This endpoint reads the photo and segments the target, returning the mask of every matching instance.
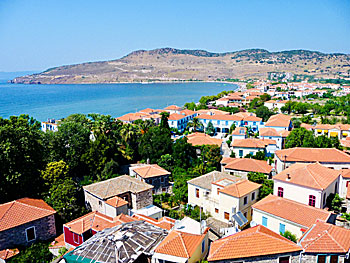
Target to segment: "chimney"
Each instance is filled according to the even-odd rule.
[[[147,164],[151,163],[150,162],[150,159],[148,157],[147,159]]]
[[[291,176],[288,172],[287,176],[287,180],[288,182],[291,178]]]

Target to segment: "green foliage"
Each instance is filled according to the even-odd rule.
[[[207,126],[205,130],[205,133],[209,135],[213,135],[215,134],[215,130],[214,126],[211,121],[210,121]]]
[[[341,217],[348,221],[350,221],[350,213],[344,213]]]
[[[236,128],[236,126],[234,122],[230,127],[229,132],[231,135],[232,133]]]
[[[201,121],[197,118],[195,118],[197,117],[193,118],[193,120],[189,121],[187,125],[188,128],[192,127],[194,132],[198,131],[196,130],[201,130],[203,129],[203,125]]]
[[[189,110],[194,110],[192,111],[196,110],[196,104],[193,102],[189,103],[185,103],[184,107]]]
[[[163,154],[158,162],[158,165],[170,172],[172,172],[174,168],[174,162],[175,164],[173,156],[169,154],[165,154],[164,156]]]
[[[264,104],[263,100],[262,102],[260,98],[254,98],[249,104],[249,108],[251,109],[255,109],[259,108],[259,107],[264,105]]]
[[[271,96],[269,94],[265,93],[264,94],[260,96],[260,99],[264,102],[271,100]]]
[[[219,147],[216,145],[202,145],[201,148],[201,158],[203,163],[205,163],[206,167],[211,167],[218,170],[220,166],[220,162],[222,158],[220,151],[220,147]]]
[[[186,216],[188,216],[197,221],[204,220],[208,218],[209,216],[209,214],[203,212],[203,209],[201,212],[198,206],[193,207],[189,205],[184,210]],[[200,214],[201,213],[201,216]]]
[[[232,158],[236,158],[236,156],[235,152],[232,151],[230,154],[231,159]]]
[[[248,180],[262,185],[259,190],[259,197],[258,195],[259,200],[260,200],[269,195],[273,193],[273,180],[268,179],[267,175],[266,175],[262,173],[253,172],[249,172],[248,175]]]
[[[69,168],[67,164],[63,161],[57,161],[59,162],[54,162],[48,163],[45,169],[41,172],[41,176],[46,186],[50,186],[60,180],[64,180],[68,175]]]
[[[326,204],[329,209],[337,213],[340,213],[344,199],[340,197],[337,193],[335,194],[334,195],[333,193],[329,195],[326,200]]]
[[[282,233],[280,233],[281,235],[282,236],[286,238],[295,243],[297,243],[297,239],[296,235],[292,234],[291,232],[287,230],[288,231],[284,231],[286,232],[282,234]]]
[[[220,110],[224,111],[229,112],[232,114],[238,113],[240,111],[239,108],[235,107],[227,107],[221,106],[217,109]]]
[[[264,122],[266,122],[270,117],[271,116],[273,115],[273,111],[272,113],[266,106],[259,106],[256,110],[256,116],[263,119]]]
[[[172,151],[172,158],[173,156],[175,166],[180,167],[186,169],[192,166],[193,163],[196,158],[196,148],[187,142],[187,137],[185,137],[175,141],[172,146],[173,150]]]
[[[40,262],[51,262],[53,258],[53,256],[49,250],[49,245],[45,243],[41,242],[38,242],[26,248],[22,249],[20,249],[20,253],[16,256],[5,262],[13,263],[17,263]]]

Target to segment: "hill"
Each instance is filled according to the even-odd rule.
[[[40,73],[16,78],[11,81],[15,83],[27,83],[32,84],[36,83],[49,84],[80,83],[108,83],[152,81],[174,81],[193,80],[210,81],[220,79],[262,79],[267,78],[270,72],[281,72],[312,76],[316,78],[348,78],[350,73],[350,54],[327,54],[315,51],[299,50],[272,52],[262,49],[251,49],[233,52],[221,53],[214,53],[203,50],[183,50],[171,48],[159,48],[161,49],[135,51],[119,59],[109,61],[93,62],[63,66],[52,68]]]

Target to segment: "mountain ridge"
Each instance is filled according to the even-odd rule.
[[[308,74],[320,78],[341,77],[349,77],[350,71],[350,55],[341,53],[323,53],[319,51],[313,51],[300,49],[271,52],[265,49],[248,49],[230,52],[217,53],[199,49],[179,49],[166,47],[149,50],[136,50],[120,58],[105,61],[87,62],[50,68],[40,73],[34,74],[13,79],[12,83],[23,83],[30,84],[43,83],[47,84],[76,83],[108,83],[150,81],[172,81],[195,80],[207,81],[219,79],[238,78],[245,79],[254,78],[261,79],[266,78],[269,72],[289,72],[293,74]]]

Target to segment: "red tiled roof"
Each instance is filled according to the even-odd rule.
[[[106,200],[106,203],[116,208],[119,207],[121,207],[125,205],[128,205],[128,202],[121,198],[117,196],[113,197],[112,197]]]
[[[280,137],[281,136],[277,131],[276,129],[272,128],[260,128],[259,131],[259,135],[265,137],[265,136],[268,137],[272,136],[276,137]]]
[[[159,227],[163,229],[169,230],[173,228],[175,224],[175,219],[174,219],[167,217],[163,217],[157,220],[148,216],[140,214],[135,214],[131,217],[137,220],[143,220],[151,224]]]
[[[348,252],[350,248],[350,230],[341,227],[326,223],[320,220],[318,220],[302,237],[300,240],[300,243],[306,253],[325,253],[329,254],[332,253],[342,253],[344,254]]]
[[[242,179],[244,180],[239,180],[238,182],[234,182],[231,184],[219,190],[219,192],[221,192],[231,196],[238,197],[242,197],[260,188],[261,185],[254,182],[252,182],[246,179]]]
[[[333,148],[303,148],[295,147],[297,148],[292,148],[275,151],[275,155],[282,161],[293,162],[314,162],[337,163],[350,163],[350,156],[347,154],[337,149]]]
[[[150,165],[147,165],[136,168],[133,169],[135,173],[136,173],[143,178],[148,178],[172,174],[155,163]]]
[[[347,192],[346,197],[348,199],[350,199],[350,183],[347,188]]]
[[[258,160],[247,158],[235,158],[237,159],[231,158],[233,159],[226,164],[225,169],[235,170],[251,172],[258,172],[266,174],[270,173],[272,169],[272,166],[268,165],[266,161]]]
[[[342,169],[341,171],[342,177],[347,178],[349,178],[350,180],[350,169]]]
[[[0,205],[0,231],[12,228],[39,219],[52,215],[56,213],[56,211],[42,200],[41,199],[23,198],[17,200]]]
[[[171,113],[168,119],[169,120],[180,120],[186,117],[186,116],[181,114],[175,113],[172,114]]]
[[[295,184],[312,188],[317,189],[324,190],[338,178],[341,173],[341,171],[328,168],[318,163],[296,163],[274,176],[273,180],[278,180],[287,182],[291,184]]]
[[[199,235],[182,232],[176,230],[172,230],[168,235],[157,247],[154,252],[169,255],[185,258],[191,258],[194,253],[205,237],[206,234]]]
[[[194,133],[187,136],[188,142],[194,146],[207,145],[216,145],[220,147],[222,143],[222,139],[214,138],[206,134],[202,133]]]
[[[175,105],[171,105],[163,109],[166,110],[181,110],[182,108],[178,106]]]
[[[198,114],[208,114],[209,112],[214,114],[217,115],[230,115],[230,112],[223,111],[215,109],[204,109],[196,111]]]
[[[180,113],[186,116],[192,115],[196,113],[197,112],[190,110],[187,109],[180,111]]]
[[[255,116],[247,116],[243,118],[243,121],[248,121],[259,122],[263,119]]]
[[[202,119],[215,120],[222,120],[235,121],[239,121],[243,118],[232,115],[225,115],[221,114],[217,115],[212,115],[202,114],[198,116],[198,119]]]
[[[246,127],[236,127],[234,131],[233,130],[232,135],[238,135],[245,136],[246,134],[246,129],[247,131]]]
[[[7,260],[16,255],[19,254],[19,250],[16,248],[14,249],[5,249],[0,251],[0,259]]]
[[[259,201],[252,206],[255,209],[266,212],[268,213],[301,225],[307,228],[311,226],[317,219],[321,219],[327,221],[331,213],[325,210],[307,205],[294,201],[284,198],[273,195],[270,195]]]
[[[291,116],[283,114],[278,114],[270,117],[269,119],[265,124],[266,127],[270,126],[275,127],[289,127],[289,125],[291,121]]]
[[[232,147],[243,148],[265,148],[267,145],[272,144],[276,144],[276,141],[271,139],[235,139],[232,143]]]
[[[65,247],[64,233],[62,233],[62,234],[55,238],[56,239],[52,242],[51,243],[49,247],[51,249],[55,249],[63,247]]]
[[[286,253],[297,252],[303,250],[298,245],[261,225],[260,225],[247,229],[227,237],[214,241],[211,245],[208,260],[211,261],[235,259],[253,257]]]
[[[117,118],[117,120],[124,121],[134,121],[139,119],[143,119],[142,118],[150,115],[146,113],[129,113],[127,114],[126,114],[122,116]]]

